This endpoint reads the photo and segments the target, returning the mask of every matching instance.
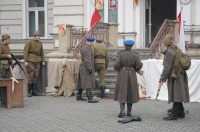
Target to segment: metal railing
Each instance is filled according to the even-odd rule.
[[[162,25],[156,36],[153,41],[150,47],[150,52],[151,58],[158,58],[161,51],[161,43],[166,35],[167,34],[174,34],[175,24],[174,20],[165,19],[165,20]]]
[[[99,22],[94,25],[93,26],[88,32],[87,29],[82,29],[78,28],[80,29],[75,28],[75,27],[71,29],[71,38],[72,36],[71,41],[72,41],[71,44],[70,48],[73,49],[74,56],[75,58],[79,58],[80,55],[79,54],[80,49],[81,49],[83,44],[85,43],[86,37],[91,36],[96,38],[97,39],[101,39],[103,42],[104,43],[108,45],[109,43],[109,24],[100,22]]]

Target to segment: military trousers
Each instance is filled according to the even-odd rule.
[[[37,83],[37,80],[40,68],[41,64],[41,62],[28,62],[29,67],[28,65],[26,68],[28,75],[28,84]]]
[[[100,85],[105,85],[105,80],[104,82],[105,78],[105,64],[103,63],[98,63],[94,65],[95,69],[96,73],[97,72],[100,83]]]

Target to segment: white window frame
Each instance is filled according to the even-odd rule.
[[[32,36],[29,36],[29,15],[28,17],[29,11],[35,11],[36,19],[35,18],[36,28],[37,31],[38,27],[38,11],[44,11],[45,18],[44,19],[45,30],[44,37],[41,37],[41,39],[47,39],[48,35],[47,31],[48,33],[47,26],[48,28],[47,21],[48,21],[47,16],[48,7],[46,6],[48,5],[47,0],[44,0],[44,7],[37,7],[29,8],[28,5],[28,0],[22,0],[22,6],[23,18],[22,22],[23,20],[23,39],[30,38],[32,38]]]

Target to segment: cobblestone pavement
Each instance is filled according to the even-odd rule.
[[[61,97],[44,96],[40,97],[34,97],[30,98],[24,97],[24,108],[19,108],[7,109],[3,107],[0,107],[0,132],[131,132],[135,131],[140,132],[200,132],[200,107],[199,103],[190,103],[184,104],[185,109],[189,110],[189,112],[184,119],[179,119],[176,121],[165,121],[161,119],[166,116],[166,110],[172,106],[172,104],[168,104],[166,101],[146,100],[142,100],[138,103],[133,105],[133,109],[132,114],[139,115],[143,118],[141,122],[132,122],[124,124],[118,123],[119,118],[117,116],[119,112],[119,104],[111,99],[102,99],[99,103],[93,104],[85,102],[76,101],[74,96],[72,97]]]

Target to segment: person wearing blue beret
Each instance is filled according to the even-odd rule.
[[[116,60],[114,64],[114,68],[117,72],[118,71],[116,84],[115,88],[114,101],[118,101],[120,106],[120,112],[118,115],[119,118],[121,118],[125,116],[125,105],[127,102],[127,113],[126,115],[130,117],[131,116],[132,106],[133,103],[137,103],[139,100],[139,95],[137,79],[136,72],[142,75],[144,71],[140,69],[143,67],[143,63],[141,62],[139,54],[133,51],[132,52],[132,47],[135,43],[135,41],[131,40],[127,40],[122,43],[125,45],[125,49],[124,51],[120,51],[117,55]]]
[[[100,101],[96,99],[95,99],[92,94],[92,88],[95,88],[95,82],[96,76],[95,78],[94,62],[92,46],[94,45],[94,42],[95,38],[91,37],[87,37],[86,39],[86,43],[84,47],[82,48],[80,53],[81,55],[82,64],[80,66],[78,79],[78,83],[77,88],[78,86],[78,92],[76,98],[77,101],[86,101],[86,99],[82,97],[82,91],[85,90],[86,90],[87,97],[88,99],[88,103],[96,103]]]
[[[90,42],[96,41],[95,40],[95,38],[93,37],[87,37],[86,40]]]

